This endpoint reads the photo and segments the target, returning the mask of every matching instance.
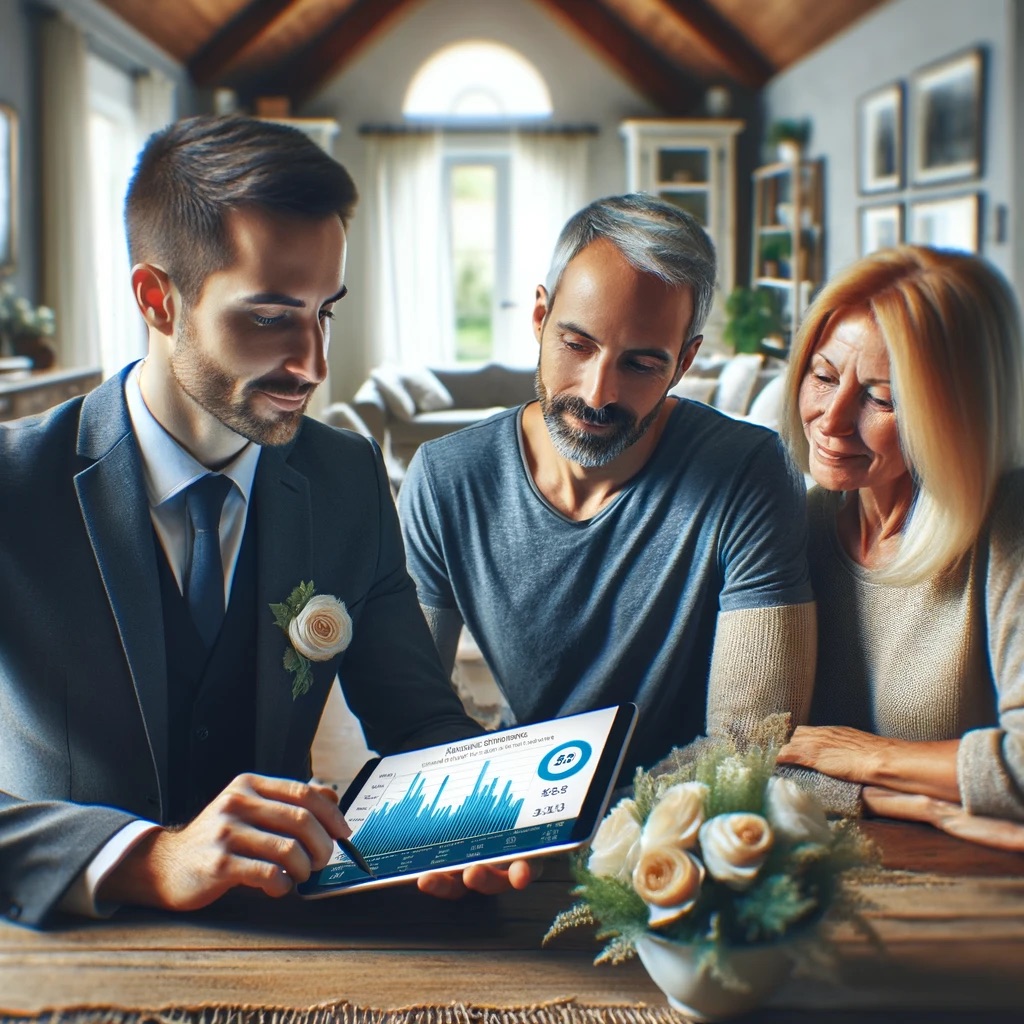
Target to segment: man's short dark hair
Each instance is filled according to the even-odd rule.
[[[198,299],[207,276],[230,263],[233,257],[225,225],[226,211],[247,206],[300,217],[321,218],[336,214],[346,227],[357,200],[357,190],[348,172],[298,129],[273,122],[240,117],[203,116],[182,120],[152,135],[141,152],[127,193],[125,217],[130,263],[151,262],[166,272],[188,305]]]

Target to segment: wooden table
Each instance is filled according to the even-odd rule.
[[[420,1004],[517,1007],[570,997],[587,1004],[666,1005],[637,960],[618,967],[591,965],[597,946],[590,931],[579,929],[541,950],[540,940],[555,913],[571,903],[566,863],[553,860],[541,880],[523,892],[446,904],[402,887],[308,903],[290,899],[272,902],[257,894],[235,893],[202,913],[180,916],[127,909],[108,922],[71,923],[65,929],[43,933],[0,924],[0,1015],[81,1006],[145,1008],[192,1007],[207,1003],[305,1008],[326,1001],[385,1009]],[[882,848],[886,871],[862,891],[876,906],[867,913],[887,946],[882,955],[845,925],[831,931],[841,956],[835,980],[794,977],[751,1022],[978,1021],[995,1024],[1024,1018],[1024,855],[998,853],[963,843],[924,826],[873,822],[866,827]]]

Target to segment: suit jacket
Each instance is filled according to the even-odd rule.
[[[155,540],[137,447],[126,408],[123,383],[129,368],[88,394],[39,417],[0,425],[0,591],[4,596],[0,620],[0,913],[24,923],[43,924],[75,877],[109,838],[132,819],[167,820],[168,762],[167,677]],[[257,534],[257,642],[255,772],[282,777],[308,778],[309,749],[335,674],[372,747],[383,752],[444,742],[478,732],[445,678],[406,569],[399,529],[380,453],[373,441],[307,419],[290,445],[262,450],[254,485]],[[292,701],[292,678],[281,663],[288,642],[268,610],[305,579],[345,602],[353,622],[353,642],[339,657],[313,666],[313,689]]]

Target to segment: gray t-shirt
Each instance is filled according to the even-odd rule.
[[[774,432],[732,420],[703,405],[680,400],[647,464],[598,515],[582,523],[569,519],[548,503],[537,489],[524,459],[518,407],[419,447],[398,496],[410,570],[423,607],[459,610],[519,722],[536,721],[630,700],[639,704],[640,716],[631,752],[631,762],[648,764],[703,732],[707,683],[718,612],[796,604],[812,600],[805,556],[805,490]]]

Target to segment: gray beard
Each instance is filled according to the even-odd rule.
[[[664,402],[664,396],[643,420],[638,421],[618,407],[612,406],[596,411],[574,396],[557,395],[550,398],[537,369],[535,381],[540,408],[554,448],[564,458],[584,468],[599,468],[610,463],[643,437],[656,419]],[[616,427],[610,434],[596,435],[571,427],[563,418],[566,412],[596,423],[613,423]]]

